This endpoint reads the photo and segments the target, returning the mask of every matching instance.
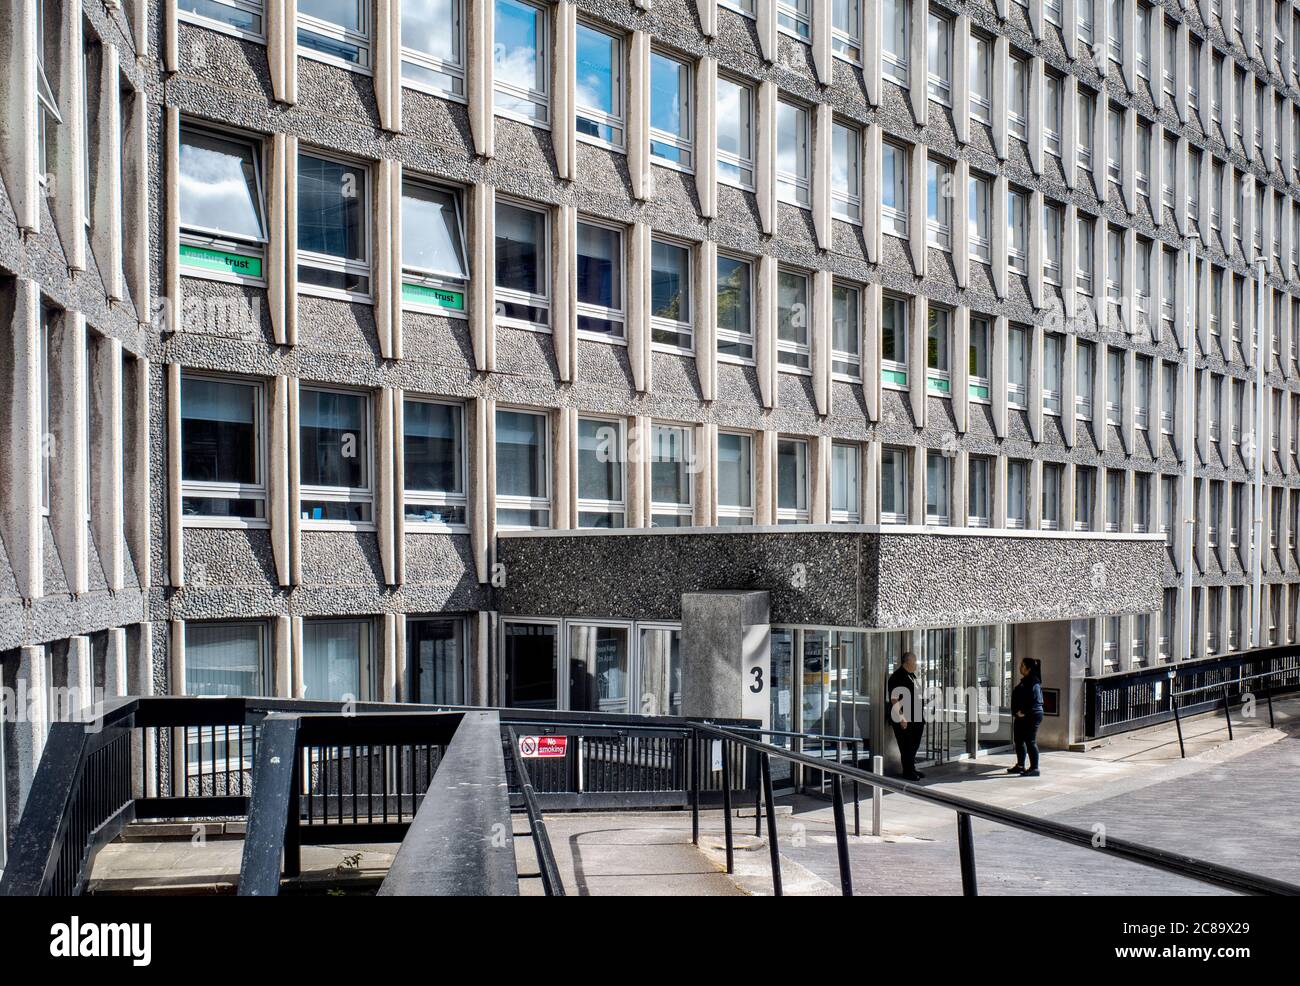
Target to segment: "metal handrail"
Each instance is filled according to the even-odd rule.
[[[1102,844],[1096,844],[1094,831],[1006,809],[848,766],[827,762],[765,743],[716,726],[696,724],[697,731],[755,751],[760,756],[760,770],[767,776],[772,755],[833,774],[834,814],[842,894],[853,895],[841,787],[842,778],[862,782],[952,810],[957,814],[959,852],[963,893],[967,896],[978,896],[971,818],[976,818],[1103,853],[1234,892],[1252,895],[1300,896],[1300,886],[1173,852],[1110,836]],[[781,895],[781,887],[775,811],[769,793],[767,811],[775,894]],[[729,811],[724,823],[727,843],[728,873],[732,872],[732,837]],[[694,803],[693,839],[698,846],[698,803]]]
[[[552,845],[543,815],[539,807],[529,772],[519,753],[519,740],[515,729],[512,725],[507,730],[513,768],[520,788],[538,860],[543,887],[547,896],[565,896],[565,891],[554,856]]]

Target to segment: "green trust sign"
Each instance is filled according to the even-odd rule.
[[[261,257],[187,244],[181,244],[180,249],[180,261],[183,266],[206,271],[232,274],[259,279],[263,276]]]
[[[465,311],[465,298],[463,292],[448,290],[427,285],[404,282],[402,286],[402,298],[404,302],[459,311]]]

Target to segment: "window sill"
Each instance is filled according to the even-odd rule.
[[[357,304],[374,306],[374,297],[369,294],[360,294],[333,289],[308,285],[304,286],[300,281],[297,294]]]
[[[516,122],[545,131],[550,131],[552,128],[549,116],[547,120],[543,121],[532,118],[522,114],[502,109],[494,106],[493,111],[494,118],[498,117]],[[550,108],[548,102],[548,114]]]
[[[579,330],[576,337],[581,341],[596,343],[614,346],[626,347],[628,344],[625,337],[608,335],[609,334],[588,332]]]
[[[301,530],[308,531],[322,531],[368,533],[374,533],[377,529],[374,522],[359,522],[337,521],[316,520],[300,519]]]
[[[579,133],[575,135],[576,142],[585,144],[625,156],[628,153],[626,147],[583,134]]]
[[[683,174],[694,176],[695,172],[694,167],[685,165],[652,155],[651,154],[650,161],[651,165],[660,167],[679,172]]]
[[[268,520],[243,520],[231,518],[208,517],[202,516],[181,516],[181,527],[188,528],[262,530],[269,530],[271,525]]]
[[[412,534],[449,536],[453,535],[467,535],[471,531],[467,525],[444,525],[432,522],[404,519],[405,534]]]
[[[417,82],[403,78],[401,84],[403,89],[407,89],[437,98],[464,105],[468,105],[468,97],[463,94],[457,94],[431,86],[423,85]]]
[[[264,45],[268,42],[265,36],[245,31],[233,26],[216,21],[194,13],[184,12],[177,10],[177,21],[238,38],[242,40]]]
[[[651,348],[652,352],[659,352],[678,356],[693,357],[696,355],[695,351],[693,347],[689,348],[678,347],[663,343],[651,342]]]
[[[372,66],[364,66],[354,63],[310,49],[297,41],[295,32],[295,47],[298,57],[315,61],[361,75],[372,78],[374,74]]]

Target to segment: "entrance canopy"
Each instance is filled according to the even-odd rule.
[[[696,528],[500,532],[495,559],[503,567],[504,585],[495,589],[495,608],[504,616],[555,616],[680,621],[682,593],[729,589],[765,590],[769,593],[772,624],[896,629],[1053,621],[1159,611],[1165,549],[1161,535],[1146,535],[858,525],[801,525],[797,527]]]

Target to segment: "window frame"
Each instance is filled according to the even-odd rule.
[[[402,87],[428,93],[443,98],[463,103],[467,101],[468,43],[465,10],[465,0],[449,0],[452,6],[460,58],[458,62],[447,62],[430,54],[401,44],[400,35],[398,41],[401,64],[399,68]],[[408,60],[418,68],[432,73],[444,75],[451,79],[453,88],[449,89],[407,75],[405,69]]]
[[[649,158],[652,164],[691,174],[695,173],[695,145],[697,136],[694,132],[694,102],[693,86],[695,75],[694,65],[685,58],[674,55],[663,49],[655,47],[650,52],[650,65],[652,76],[655,58],[659,58],[679,65],[678,113],[685,136],[670,133],[655,128],[652,121],[648,132]],[[675,161],[655,153],[656,144],[674,148],[684,160]],[[647,98],[651,105],[651,122],[653,119],[653,84]],[[685,81],[681,82],[680,68],[685,68]]]
[[[580,339],[614,345],[627,345],[627,254],[624,229],[621,225],[581,214],[576,218],[574,252],[576,279],[578,250],[581,233],[580,227],[586,226],[614,233],[617,239],[617,273],[619,308],[597,305],[579,300],[576,288],[573,300],[577,326],[577,334]],[[596,331],[581,327],[584,318],[619,326],[618,333]]]
[[[368,287],[366,293],[308,283],[304,283],[300,273],[297,279],[298,293],[366,304],[373,304],[375,287],[374,256],[374,234],[372,217],[372,170],[370,162],[361,162],[314,147],[298,150],[299,166],[302,157],[314,158],[359,171],[364,179],[359,225],[362,231],[365,259],[360,261],[307,251],[297,246],[295,260],[299,268],[306,266],[333,273],[360,275],[364,272]],[[300,165],[298,182],[302,181]]]
[[[802,209],[812,209],[812,115],[808,106],[788,100],[780,99],[777,106],[777,161],[776,180],[777,200]],[[795,114],[796,131],[794,135],[796,143],[795,151],[797,171],[793,173],[779,168],[782,155],[781,148],[787,135],[782,124],[783,109]]]
[[[810,442],[805,438],[783,435],[778,435],[776,443],[776,479],[775,483],[776,507],[775,515],[777,524],[805,524],[811,521],[811,451]],[[796,480],[803,479],[798,485],[797,494],[802,500],[802,506],[789,507],[781,505],[781,470],[783,458],[781,449],[783,445],[792,446],[798,450],[795,457],[796,468],[802,470],[802,477],[796,476]]]
[[[675,353],[681,355],[694,355],[697,341],[694,323],[694,315],[699,304],[694,277],[697,258],[696,244],[665,235],[652,235],[650,257],[651,276],[653,285],[654,242],[659,242],[685,252],[686,258],[682,280],[685,285],[689,319],[685,321],[671,321],[653,313],[653,288],[650,296],[648,308],[652,350]],[[654,338],[655,330],[689,337],[689,344],[683,345],[679,342],[664,341]]]
[[[652,419],[650,423],[650,468],[651,526],[670,526],[655,524],[655,517],[667,517],[686,518],[686,523],[671,526],[689,527],[694,525],[695,489],[695,467],[694,454],[695,430],[692,425],[665,420]],[[686,472],[687,503],[661,501],[653,499],[655,487],[653,469],[656,462],[675,461],[661,458],[658,454],[660,446],[656,433],[661,430],[678,432],[682,438],[683,450],[680,468]]]
[[[832,284],[831,364],[832,379],[855,383],[861,383],[863,379],[862,359],[863,343],[863,293],[859,286],[835,279]],[[836,297],[839,292],[847,292],[852,297],[850,303],[856,325],[854,336],[857,349],[853,352],[836,347]]]
[[[456,228],[460,251],[466,270],[466,278],[453,278],[446,274],[407,265],[404,248],[400,259],[401,277],[401,308],[427,312],[460,319],[468,319],[468,304],[470,263],[463,200],[464,190],[458,187],[428,180],[417,174],[403,174],[401,198],[405,200],[405,186],[409,184],[450,195],[454,204]],[[441,291],[461,294],[461,309],[429,303],[409,298],[406,291],[408,286],[416,290]],[[408,224],[403,220],[402,230],[405,237]]]
[[[754,259],[726,250],[717,250],[714,268],[724,260],[738,264],[743,264],[746,270],[745,283],[746,307],[748,311],[748,331],[744,333],[723,327],[716,311],[716,305],[721,302],[722,294],[720,286],[715,294],[715,343],[718,348],[717,357],[718,361],[743,365],[753,365],[755,361],[756,345],[754,310]],[[741,348],[748,347],[748,353],[725,353],[720,348],[724,342]],[[719,276],[715,282],[720,285],[722,280]]]
[[[575,79],[576,75],[577,33],[584,30],[606,37],[612,44],[611,65],[611,84],[614,100],[615,111],[610,113],[590,107],[583,107],[577,97],[582,88],[575,85],[574,100],[574,126],[576,140],[626,154],[628,131],[627,64],[627,46],[623,35],[584,18],[577,18],[575,30]],[[599,128],[609,128],[612,133],[611,139],[584,133],[578,125],[584,118]]]
[[[614,415],[578,414],[575,421],[574,466],[574,500],[577,516],[577,529],[619,529],[628,527],[628,459],[627,420]],[[581,497],[581,485],[582,451],[580,428],[583,421],[596,423],[600,426],[611,426],[616,429],[619,454],[618,482],[621,500],[610,500]],[[605,525],[583,523],[583,513],[590,514],[607,514],[612,520],[621,516],[621,523]]]
[[[297,10],[294,26],[295,48],[298,55],[363,74],[373,76],[374,49],[375,45],[373,4],[367,0],[355,0],[363,30],[354,31],[339,24],[321,19]],[[357,49],[359,61],[353,62],[302,43],[301,37],[303,33],[352,46]]]
[[[777,286],[776,297],[777,307],[776,328],[777,368],[779,372],[803,374],[811,374],[813,331],[811,312],[813,287],[811,275],[804,270],[779,264],[777,274]],[[790,324],[795,329],[802,329],[803,341],[793,341],[781,338],[781,332],[784,322],[781,297],[782,279],[787,277],[796,278],[802,282],[803,325],[799,326],[794,322],[797,315],[792,305]]]
[[[402,501],[399,506],[408,533],[465,533],[470,527],[470,508],[468,500],[469,475],[467,407],[463,401],[429,396],[408,391],[403,393],[403,414],[402,449],[404,469],[402,479]],[[405,404],[417,403],[459,408],[459,432],[456,442],[462,480],[465,488],[459,493],[454,491],[413,489],[406,481],[405,474],[406,452],[405,448],[407,412]],[[465,521],[458,523],[411,517],[407,509],[408,504],[430,506],[459,507],[464,511]]]
[[[492,453],[494,470],[493,488],[491,492],[493,505],[493,518],[497,531],[536,530],[546,530],[554,527],[554,474],[551,449],[552,431],[551,415],[545,411],[522,405],[506,404],[496,406],[494,417],[494,436]],[[501,495],[496,488],[499,479],[496,463],[499,452],[499,416],[502,412],[525,415],[541,419],[542,428],[537,447],[542,457],[542,480],[544,496],[520,496],[511,494]],[[502,523],[501,516],[503,509],[530,513],[545,512],[547,521],[544,526],[525,526]]]
[[[540,66],[539,77],[541,81],[541,89],[524,89],[509,83],[503,83],[495,70],[496,58],[493,52],[492,114],[510,119],[541,129],[550,129],[553,113],[552,73],[554,52],[551,42],[553,16],[548,6],[531,0],[505,0],[510,3],[531,8],[538,19],[536,31],[538,42],[534,49],[534,60]],[[541,116],[531,116],[518,110],[501,106],[498,99],[499,92],[508,98],[527,102],[540,109]],[[492,0],[491,16],[495,19],[498,6],[503,0]]]
[[[375,411],[373,406],[374,394],[368,390],[312,381],[304,390],[341,394],[360,398],[364,419],[358,431],[365,443],[364,457],[365,475],[369,485],[362,487],[341,487],[310,485],[299,482],[297,509],[302,529],[321,530],[371,531],[377,530],[376,503],[377,485],[375,473]],[[304,501],[321,501],[341,503],[357,503],[369,506],[369,520],[338,520],[302,517]],[[306,451],[306,445],[302,438],[303,425],[300,412],[297,424],[299,464]]]
[[[497,196],[494,205],[493,235],[494,239],[493,299],[495,310],[493,314],[494,325],[547,334],[552,333],[554,284],[552,282],[553,218],[550,207],[509,196]],[[495,265],[497,261],[495,247],[498,225],[495,213],[502,205],[543,216],[543,227],[539,243],[542,259],[539,281],[544,287],[544,294],[536,295],[510,288],[503,288],[497,283]],[[500,310],[503,304],[514,304],[529,309],[545,310],[547,320],[545,324],[505,314]]]
[[[756,468],[754,435],[750,432],[734,429],[718,429],[715,445],[719,473],[721,468],[721,440],[724,435],[738,437],[744,441],[748,450],[748,469],[749,475],[748,506],[725,504],[721,502],[721,486],[715,482],[715,497],[717,501],[717,516],[719,526],[748,526],[754,524],[756,517]],[[734,523],[724,523],[725,519]]]
[[[225,374],[195,369],[183,369],[181,375],[181,447],[175,451],[182,468],[181,489],[181,503],[190,498],[238,500],[261,500],[263,517],[253,518],[199,514],[185,514],[182,508],[181,522],[183,527],[224,528],[262,530],[270,528],[270,500],[268,476],[269,452],[267,443],[268,403],[266,381],[260,378],[234,374]],[[198,380],[249,387],[254,391],[254,458],[255,474],[261,481],[248,484],[183,479],[185,403],[184,392],[186,380]]]
[[[183,147],[187,133],[195,133],[243,147],[250,151],[255,174],[256,194],[254,204],[261,229],[259,237],[253,238],[214,228],[182,225],[179,209],[176,219],[179,241],[182,250],[187,245],[223,253],[246,254],[255,258],[263,272],[270,243],[267,210],[267,188],[265,178],[265,149],[263,140],[255,136],[182,121],[178,144]],[[179,255],[176,259],[182,276],[262,287],[267,283],[264,275],[242,274],[230,269],[218,270],[186,264]],[[181,156],[178,152],[177,166],[179,174]]]
[[[211,0],[218,5],[255,14],[259,19],[261,26],[260,31],[250,31],[227,22],[212,18],[198,12],[185,9],[181,3],[177,3],[177,21],[193,23],[199,26],[257,43],[266,43],[266,13],[262,0]]]
[[[741,124],[742,134],[746,124],[748,128],[747,140],[750,154],[746,157],[723,150],[719,145],[716,149],[718,182],[750,192],[756,190],[756,139],[755,116],[756,92],[752,86],[738,78],[720,72],[715,83],[715,105],[717,101],[717,91],[723,84],[735,87],[742,93],[747,106],[746,118]],[[734,169],[737,176],[727,173],[726,169]],[[721,132],[719,128],[718,139],[720,144]]]

